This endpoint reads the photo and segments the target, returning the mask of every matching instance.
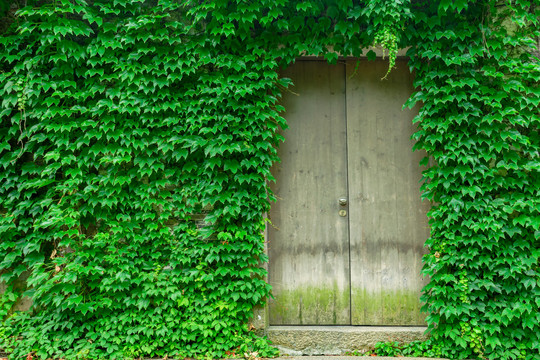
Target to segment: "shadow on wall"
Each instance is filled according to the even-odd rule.
[[[29,310],[32,305],[32,300],[28,297],[18,297],[15,302],[15,303],[11,308],[8,313],[9,315],[15,311],[25,311]],[[24,272],[19,278],[16,282],[14,288],[15,292],[20,293],[24,292],[26,288],[26,281],[29,275],[29,272]],[[6,285],[4,282],[0,282],[0,298],[3,298],[6,290]],[[3,300],[0,304],[3,305]],[[0,311],[4,310],[0,308]]]

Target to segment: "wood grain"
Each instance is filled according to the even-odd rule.
[[[345,102],[345,66],[332,66],[320,61],[302,61],[289,68],[283,75],[292,79],[296,85],[283,98],[289,128],[284,132],[285,142],[280,146],[279,155],[283,161],[272,169],[277,182],[272,188],[278,199],[272,207],[270,216],[273,226],[269,228],[269,279],[276,300],[270,300],[270,324],[350,324],[349,256],[348,219],[337,214],[340,209],[338,199],[347,195],[346,133]]]
[[[405,61],[399,61],[386,80],[381,80],[387,69],[387,61],[362,62],[348,61],[347,66],[347,123],[349,167],[351,270],[352,310],[352,323],[356,325],[423,325],[423,316],[419,310],[420,291],[425,283],[420,274],[423,245],[430,233],[426,215],[429,205],[420,201],[419,182],[421,178],[421,171],[418,164],[423,155],[412,152],[413,142],[410,138],[415,129],[411,122],[416,112],[402,109],[402,105],[412,92],[412,77],[407,68]]]

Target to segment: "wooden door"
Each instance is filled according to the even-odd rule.
[[[270,321],[274,324],[350,324],[350,284],[348,218],[336,215],[339,208],[336,199],[347,196],[346,134],[345,71],[344,66],[331,66],[318,61],[300,62],[289,69],[282,75],[294,79],[295,85],[291,92],[285,94],[283,101],[290,127],[284,133],[286,140],[280,147],[279,154],[283,161],[274,166],[273,173],[277,180],[272,189],[279,200],[273,205],[270,216],[273,226],[269,226],[269,255],[272,259],[269,268],[269,280],[272,285],[275,299],[270,301]]]
[[[381,80],[387,69],[387,61],[363,62],[350,61],[336,65],[329,65],[320,61],[300,61],[282,74],[293,79],[295,86],[284,97],[283,102],[290,128],[284,132],[285,140],[279,151],[282,162],[272,169],[277,183],[272,187],[278,199],[269,213],[273,226],[269,227],[269,279],[275,298],[269,301],[270,324],[407,325],[423,324],[423,318],[419,310],[419,295],[424,282],[420,275],[423,244],[429,233],[426,214],[428,204],[420,202],[419,183],[421,175],[418,163],[422,155],[412,152],[413,112],[400,109],[412,90],[412,78],[402,60],[385,81]]]
[[[419,297],[424,281],[420,275],[423,245],[429,234],[427,217],[428,203],[420,201],[420,188],[421,171],[418,164],[423,154],[411,151],[414,143],[410,138],[415,129],[412,123],[415,112],[401,108],[412,92],[412,78],[405,61],[399,61],[386,80],[381,80],[388,68],[387,61],[364,62],[357,63],[351,61],[346,64],[347,70],[346,85],[349,185],[351,268],[351,324],[382,325],[414,325],[423,323],[423,316],[420,312]]]

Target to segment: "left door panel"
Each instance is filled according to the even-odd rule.
[[[350,286],[348,216],[340,216],[339,212],[344,209],[339,203],[339,198],[347,198],[347,157],[345,79],[345,65],[329,65],[321,61],[301,61],[287,69],[281,76],[291,78],[295,86],[285,93],[282,103],[285,107],[289,128],[284,131],[285,142],[280,145],[279,156],[282,161],[273,167],[272,172],[276,179],[272,189],[278,200],[272,207],[270,218],[273,224],[269,226],[269,281],[272,286],[275,299],[269,300],[270,325],[311,325],[350,324]]]

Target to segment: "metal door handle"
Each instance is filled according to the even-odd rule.
[[[339,200],[339,204],[342,206],[346,206],[348,202],[346,198],[340,198]]]

